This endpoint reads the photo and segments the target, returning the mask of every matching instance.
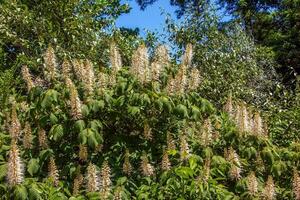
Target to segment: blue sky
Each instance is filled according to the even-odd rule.
[[[161,15],[162,9],[166,12],[172,14],[172,17],[175,18],[175,13],[176,7],[170,6],[169,0],[159,0],[152,5],[148,6],[144,11],[140,10],[140,9],[135,0],[125,0],[121,1],[124,3],[128,3],[132,8],[129,14],[124,14],[117,19],[116,24],[117,27],[121,27],[134,28],[138,27],[140,30],[141,35],[144,36],[146,32],[145,30],[156,31],[160,33],[164,32],[163,31],[164,23],[165,16]]]
[[[162,9],[166,13],[171,14],[172,19],[177,19],[175,13],[176,7],[170,5],[170,0],[157,0],[154,4],[150,5],[143,11],[139,7],[135,0],[121,0],[122,3],[127,3],[132,9],[128,14],[124,14],[119,17],[116,22],[116,26],[118,27],[135,28],[139,28],[141,36],[145,36],[146,30],[152,31],[160,33],[163,33],[163,31],[165,20],[165,15],[166,14],[162,15]],[[224,10],[223,8],[217,11],[217,12],[223,21],[227,21],[231,19],[231,16],[225,15]],[[217,1],[213,0],[212,2],[214,3]]]

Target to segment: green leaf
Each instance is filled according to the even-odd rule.
[[[140,94],[142,104],[144,105],[145,104],[150,104],[151,102],[151,101],[148,94],[142,94],[141,96]]]
[[[15,188],[14,193],[14,199],[19,200],[26,200],[28,196],[27,190],[25,186],[21,185],[17,185]]]
[[[99,142],[97,139],[99,139],[98,137],[100,136],[96,134],[95,133],[92,129],[88,128],[82,131],[83,132],[82,135],[83,135],[85,140],[87,140],[88,146],[94,149],[98,146]],[[87,143],[86,142],[87,141],[81,141],[82,143],[83,144]]]
[[[215,110],[213,106],[209,101],[205,99],[201,99],[201,110],[203,113],[207,113],[210,114],[214,112],[215,112]]]
[[[87,117],[88,116],[90,112],[88,106],[86,105],[82,105],[82,109],[81,107],[82,111],[82,113],[84,117]]]
[[[33,185],[32,183],[29,189],[29,199],[32,200],[41,200],[43,199],[41,195],[42,195],[43,192],[42,192],[40,188],[38,188],[38,186],[34,183]]]
[[[4,164],[0,166],[0,180],[3,180],[5,178],[7,171],[7,164]]]
[[[88,133],[88,129],[86,129],[82,130],[79,134],[79,139],[81,144],[86,144],[87,143]]]
[[[197,165],[197,159],[194,157],[190,157],[189,160],[189,165],[192,170],[196,169]]]
[[[182,178],[183,178],[187,179],[192,177],[193,175],[193,170],[191,168],[187,167],[180,167],[176,169],[175,168],[175,173]]]
[[[48,161],[48,159],[52,154],[53,156],[53,151],[51,149],[48,149],[40,151],[39,156],[40,164],[43,165],[41,163],[45,162],[47,159]]]
[[[140,108],[136,106],[128,106],[128,113],[133,116],[134,116],[140,113]]]
[[[90,128],[96,132],[98,132],[102,129],[102,125],[100,121],[98,120],[92,120],[89,125]]]
[[[36,173],[38,172],[39,168],[39,159],[32,158],[28,163],[27,168],[28,173],[32,176]]]
[[[191,115],[192,119],[196,120],[201,118],[201,114],[200,110],[197,106],[193,106],[191,107],[192,109],[192,117]]]
[[[45,95],[42,101],[41,105],[43,108],[47,108],[51,106],[53,102],[57,102],[58,96],[59,93],[55,90],[53,89],[49,89],[45,94]]]
[[[87,193],[88,200],[100,200],[100,196],[98,192],[91,192]]]
[[[52,113],[50,115],[50,120],[51,124],[56,124],[58,122],[58,118]]]
[[[174,110],[174,112],[178,117],[182,118],[186,118],[188,117],[188,113],[187,109],[185,105],[180,104],[176,106]]]
[[[93,112],[97,112],[104,108],[105,104],[103,100],[97,101],[99,100],[95,100],[91,102],[89,106],[90,106],[90,108]]]
[[[52,140],[57,141],[62,138],[64,134],[64,130],[62,125],[61,124],[57,124],[53,126],[51,127],[53,128],[51,128],[49,133],[50,137],[50,139],[54,139]]]
[[[74,126],[77,131],[80,132],[85,129],[85,122],[83,120],[79,120],[75,122]]]
[[[125,185],[123,184],[127,181],[127,177],[120,177],[117,181],[117,185]]]

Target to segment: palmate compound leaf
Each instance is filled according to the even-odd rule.
[[[191,117],[192,119],[196,120],[201,118],[201,113],[200,109],[196,106],[192,106],[191,109],[192,107],[191,112],[192,112]]]
[[[174,105],[172,105],[172,103],[167,97],[163,96],[164,97],[159,97],[156,101],[156,106],[157,106],[159,110],[163,110],[165,112],[169,113],[171,112]]]
[[[90,115],[90,110],[88,106],[86,105],[82,105],[81,110],[84,117],[88,117],[89,113]]]
[[[180,168],[179,166],[176,170],[175,168],[175,173],[180,177],[185,179],[192,178],[194,174],[194,172],[191,168],[182,166]]]
[[[103,100],[92,100],[88,105],[89,109],[95,113],[96,113],[103,109],[105,105],[105,104]]]
[[[49,133],[50,137],[50,139],[56,141],[60,140],[63,136],[64,134],[64,130],[63,125],[59,124],[55,124],[57,125],[52,126],[52,128],[51,128]]]
[[[176,106],[174,110],[174,114],[179,117],[182,118],[188,118],[188,114],[187,107],[184,105],[180,104]]]
[[[128,106],[128,110],[127,108],[129,114],[133,116],[135,116],[139,114],[140,112],[140,108],[136,106]]]
[[[7,164],[4,164],[0,166],[0,180],[4,179],[7,173]]]
[[[77,131],[80,132],[85,129],[85,124],[84,120],[79,120],[75,122],[74,126]]]
[[[26,187],[22,185],[17,185],[14,190],[14,199],[17,200],[27,200],[28,195]]]
[[[42,108],[46,108],[51,107],[51,106],[53,103],[58,101],[58,98],[59,94],[56,90],[52,89],[49,89],[45,94],[43,99],[41,103]]]
[[[80,143],[82,144],[86,144],[87,143],[90,148],[95,149],[98,145],[102,144],[103,140],[103,138],[101,134],[97,131],[91,128],[87,128],[82,131],[81,131],[79,135],[80,139]]]
[[[28,163],[27,165],[27,169],[28,173],[32,176],[36,173],[38,172],[39,168],[39,159],[32,158]]]

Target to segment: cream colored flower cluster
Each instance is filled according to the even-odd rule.
[[[267,123],[264,122],[259,111],[255,110],[250,110],[246,103],[244,102],[233,102],[231,95],[230,95],[227,100],[224,106],[224,111],[225,111],[229,114],[230,118],[234,121],[237,126],[240,133],[245,134],[245,133],[254,135],[259,136],[268,137],[268,130]]]

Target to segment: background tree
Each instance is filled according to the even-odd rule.
[[[300,5],[299,1],[291,0],[285,0],[281,1],[275,0],[258,0],[254,1],[234,0],[220,0],[219,2],[221,6],[225,6],[227,11],[235,17],[235,20],[240,20],[244,23],[247,33],[251,36],[253,36],[256,43],[266,46],[271,47],[275,53],[276,59],[281,66],[278,68],[278,72],[284,76],[284,82],[295,87],[296,78],[300,73],[300,60],[299,56],[300,48],[300,23],[299,25],[300,17]]]
[[[11,67],[18,60],[20,55],[26,56],[33,62],[37,55],[40,55],[47,47],[50,44],[54,45],[66,52],[71,52],[74,54],[84,54],[92,59],[96,59],[96,51],[98,56],[101,51],[101,47],[105,36],[104,30],[110,27],[112,23],[121,13],[128,12],[129,8],[118,0],[109,1],[82,1],[78,0],[64,1],[54,1],[50,0],[34,1],[20,1],[22,0],[9,1],[3,0],[0,5],[1,12],[0,17],[1,21],[0,38],[1,52],[5,60],[1,64],[2,69]]]
[[[297,76],[299,76],[300,70],[300,60],[299,56],[300,46],[300,30],[299,25],[300,17],[300,3],[296,0],[220,0],[215,4],[221,8],[225,8],[226,12],[230,14],[233,18],[228,22],[240,22],[248,35],[248,36],[253,37],[255,44],[269,47],[274,51],[276,60],[280,64],[277,68],[278,73],[283,76],[283,82],[288,86],[295,89]],[[192,13],[190,11],[192,8],[194,12],[199,14],[204,12],[206,8],[203,7],[204,3],[216,3],[206,0],[170,0],[171,5],[179,6],[177,12],[178,17]],[[146,1],[144,0],[137,0],[137,1],[143,10],[147,6],[157,1],[155,0]],[[223,24],[222,20],[218,23]]]
[[[170,40],[177,47],[182,48],[188,43],[194,44],[194,58],[193,62],[194,66],[200,70],[202,80],[200,84],[199,91],[202,95],[211,100],[216,104],[220,104],[222,99],[232,92],[234,96],[241,98],[247,101],[251,101],[256,104],[262,105],[270,98],[270,94],[276,86],[276,74],[274,66],[276,66],[271,49],[263,47],[255,46],[253,41],[244,31],[242,27],[234,23],[225,25],[221,29],[219,25],[220,20],[216,12],[210,4],[205,3],[200,7],[205,8],[202,13],[194,12],[194,9],[186,10],[186,14],[183,16],[185,20],[179,25],[174,21],[167,19],[167,27],[169,28]],[[180,57],[180,54],[176,56]]]
[[[72,0],[68,1],[43,0],[39,1],[17,0],[12,1],[8,0],[4,0],[0,2],[0,56],[1,60],[0,65],[0,90],[1,92],[0,101],[3,102],[7,99],[7,95],[13,87],[18,85],[20,70],[20,66],[26,64],[32,69],[35,74],[41,71],[42,62],[41,55],[49,45],[55,46],[58,53],[58,57],[69,57],[88,58],[93,61],[96,61],[103,65],[108,61],[107,56],[102,55],[108,53],[109,39],[110,35],[108,30],[111,28],[114,21],[120,14],[129,12],[129,8],[125,4],[121,4],[119,0],[107,1]]]
[[[204,1],[208,2],[211,0],[170,0],[170,4],[174,6],[177,6],[178,8],[176,11],[177,16],[180,17],[186,12],[186,10],[191,8],[192,7],[195,11],[200,12],[203,10],[202,6]],[[147,6],[148,6],[156,2],[158,0],[136,0],[136,1],[140,6],[143,11]]]

